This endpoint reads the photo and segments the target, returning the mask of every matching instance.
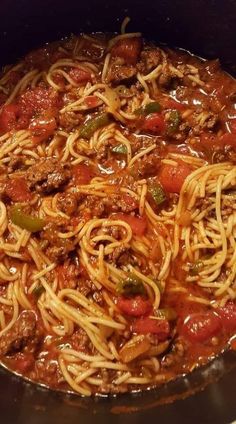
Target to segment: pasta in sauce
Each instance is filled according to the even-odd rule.
[[[121,35],[109,36],[102,34],[76,36],[31,52],[15,65],[4,69],[0,81],[0,357],[5,366],[32,380],[54,388],[70,390],[86,396],[98,393],[117,393],[154,387],[192,370],[221,352],[233,339],[236,329],[236,213],[235,205],[236,190],[236,84],[234,79],[222,71],[218,61],[205,61],[183,51],[157,47],[144,41],[140,33],[126,33],[123,25]]]

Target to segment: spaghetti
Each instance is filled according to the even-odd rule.
[[[22,375],[51,387],[71,390],[86,396],[96,393],[115,393],[156,386],[191,370],[222,350],[236,331],[236,213],[235,122],[233,118],[235,81],[212,62],[205,62],[184,52],[161,49],[143,41],[140,33],[125,33],[129,18],[125,18],[120,35],[81,35],[30,53],[16,65],[3,71],[0,81],[0,246],[1,252],[0,275],[0,354],[3,364]]]

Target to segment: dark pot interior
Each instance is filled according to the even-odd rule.
[[[32,48],[37,47],[45,42],[58,39],[73,33],[102,31],[107,32],[119,31],[121,22],[125,16],[131,16],[129,30],[142,31],[146,38],[152,40],[187,49],[194,53],[207,58],[220,58],[223,67],[231,73],[236,74],[236,39],[235,35],[236,21],[236,0],[230,0],[161,0],[120,0],[119,2],[103,0],[87,0],[83,2],[74,0],[1,0],[0,48],[0,65],[10,63]],[[72,423],[106,423],[112,419],[112,423],[120,423],[125,419],[128,424],[143,423],[147,420],[157,420],[163,424],[173,423],[228,424],[236,418],[235,398],[233,389],[236,376],[236,357],[232,353],[217,359],[210,365],[192,375],[162,389],[135,395],[123,395],[117,398],[93,399],[82,399],[75,395],[71,396],[57,393],[29,384],[0,368],[1,414],[1,422],[19,424],[24,423],[31,424],[57,422],[57,424]],[[187,395],[204,388],[209,381],[208,387],[192,396],[184,399]],[[179,397],[183,399],[169,405],[169,401]]]
[[[194,53],[207,58],[220,58],[224,66],[231,72],[236,72],[235,54],[236,42],[235,32],[236,22],[236,2],[232,0],[190,0],[186,1],[182,0],[155,0],[120,0],[119,2],[103,0],[88,0],[84,2],[74,0],[49,0],[45,1],[39,0],[1,0],[1,17],[0,40],[1,55],[0,60],[2,64],[9,62],[30,49],[45,42],[58,39],[72,33],[104,31],[119,31],[121,22],[126,15],[132,18],[128,29],[141,31],[149,39],[188,49]]]

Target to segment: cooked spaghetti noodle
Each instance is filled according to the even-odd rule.
[[[96,393],[115,393],[156,386],[192,369],[223,349],[236,330],[236,218],[235,197],[236,180],[235,155],[236,137],[234,103],[235,81],[221,70],[217,62],[206,62],[186,53],[159,48],[144,42],[140,33],[125,33],[129,18],[125,18],[120,34],[110,37],[103,35],[81,35],[30,53],[16,65],[5,69],[0,79],[0,244],[1,252],[0,275],[0,353],[2,362],[11,369],[33,380],[55,388],[70,390],[86,396]]]

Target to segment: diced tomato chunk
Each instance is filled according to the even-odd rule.
[[[32,66],[41,70],[42,69],[46,68],[50,63],[49,56],[49,54],[46,48],[39,48],[28,53],[25,57],[25,61],[27,64]]]
[[[231,331],[236,330],[236,304],[232,302],[228,302],[224,307],[220,308],[217,309],[217,313],[220,317],[222,321],[223,326],[226,330]]]
[[[165,124],[164,117],[159,113],[152,113],[148,115],[147,115],[143,121],[141,128],[143,131],[158,135],[162,133],[165,129]]]
[[[8,83],[15,84],[19,81],[21,77],[21,73],[18,71],[12,70],[8,75]]]
[[[170,331],[170,327],[169,322],[165,319],[157,319],[149,317],[143,317],[139,319],[138,319],[133,323],[132,327],[132,331],[135,333],[142,334],[146,334],[150,333],[152,334],[156,334],[159,340],[162,341],[168,338]]]
[[[26,202],[31,200],[32,199],[32,195],[27,185],[27,180],[23,177],[18,177],[20,178],[15,178],[8,180],[6,185],[6,189],[5,191],[8,197],[14,202]]]
[[[33,136],[33,140],[35,144],[38,144],[48,139],[54,132],[57,127],[56,121],[54,117],[44,117],[40,118],[36,118],[30,123],[29,128],[31,131]]]
[[[98,106],[100,102],[99,98],[97,96],[93,95],[85,97],[85,102],[89,109],[90,108],[94,108]]]
[[[35,359],[33,354],[32,353],[28,353],[22,354],[23,353],[18,353],[15,357],[15,362],[14,360],[16,370],[20,372],[21,373],[23,373],[27,371],[32,368],[35,363]]]
[[[65,80],[63,76],[64,75],[62,75],[58,73],[54,73],[52,77],[54,82],[63,90],[65,87]]]
[[[50,62],[53,63],[54,63],[59,60],[63,58],[67,58],[69,53],[63,50],[64,51],[57,50],[56,51],[52,51],[50,54]]]
[[[18,105],[16,104],[11,104],[3,106],[2,110],[0,113],[0,133],[5,133],[12,130],[16,128],[18,119],[20,114],[20,110]]]
[[[129,316],[138,317],[149,314],[152,310],[152,306],[150,300],[146,299],[139,295],[136,296],[131,298],[130,298],[122,296],[118,298],[117,303],[118,308],[125,314]]]
[[[111,56],[115,57],[119,57],[123,59],[128,64],[129,64],[133,65],[137,63],[142,47],[142,39],[139,37],[134,37],[132,38],[128,38],[117,41],[111,50]]]
[[[66,283],[68,279],[69,278],[68,273],[69,264],[65,263],[62,265],[58,265],[55,270],[56,270],[57,276],[58,276],[59,286],[61,289],[65,288],[67,286]]]
[[[236,134],[236,117],[235,119],[231,119],[229,122],[229,127],[231,132],[235,134]]]
[[[192,170],[190,166],[181,161],[179,161],[177,166],[164,164],[161,169],[159,176],[159,180],[165,191],[171,193],[180,193],[183,184],[188,175],[192,172]]]
[[[2,92],[0,92],[0,106],[4,104],[6,101],[8,96],[6,96],[8,95]]]
[[[147,222],[145,217],[135,216],[123,213],[112,214],[112,218],[118,220],[122,220],[129,224],[133,233],[138,236],[142,236],[145,234],[147,227]]]
[[[181,332],[186,339],[193,343],[196,342],[205,342],[215,336],[220,332],[222,328],[222,324],[221,320],[219,316],[213,312],[207,312],[203,313],[199,312],[200,313],[193,314],[187,317],[184,322],[182,327]]]
[[[181,111],[185,109],[185,105],[169,97],[164,97],[166,98],[161,99],[161,104],[162,104],[164,108],[169,109],[175,109]]]
[[[122,194],[122,198],[125,203],[127,206],[127,210],[131,211],[129,212],[136,210],[138,208],[138,204],[137,200],[133,197],[127,194]]]
[[[230,146],[234,148],[236,148],[236,133],[231,132],[227,132],[218,137],[214,134],[204,133],[202,134],[200,139],[201,143],[201,146],[205,148],[207,150],[212,152],[216,149],[221,149],[226,146]]]
[[[92,78],[91,74],[90,72],[85,70],[81,68],[74,67],[69,71],[69,75],[77,84],[91,82]]]
[[[92,170],[88,165],[82,164],[77,164],[79,165],[75,165],[72,170],[73,178],[75,185],[84,185],[89,184],[91,180],[94,176],[94,174]]]
[[[219,147],[230,146],[234,148],[236,148],[236,133],[230,133],[228,132],[219,137],[218,145]]]
[[[42,87],[39,86],[32,89],[26,90],[21,96],[19,100],[19,105],[21,109],[22,113],[23,113],[31,117],[36,113],[40,113],[45,111],[54,110],[58,110],[62,106],[62,102],[60,97],[57,92],[50,88]]]
[[[218,146],[219,144],[217,138],[215,134],[207,133],[202,133],[200,137],[200,139],[201,147],[206,148],[204,149],[210,150]]]

